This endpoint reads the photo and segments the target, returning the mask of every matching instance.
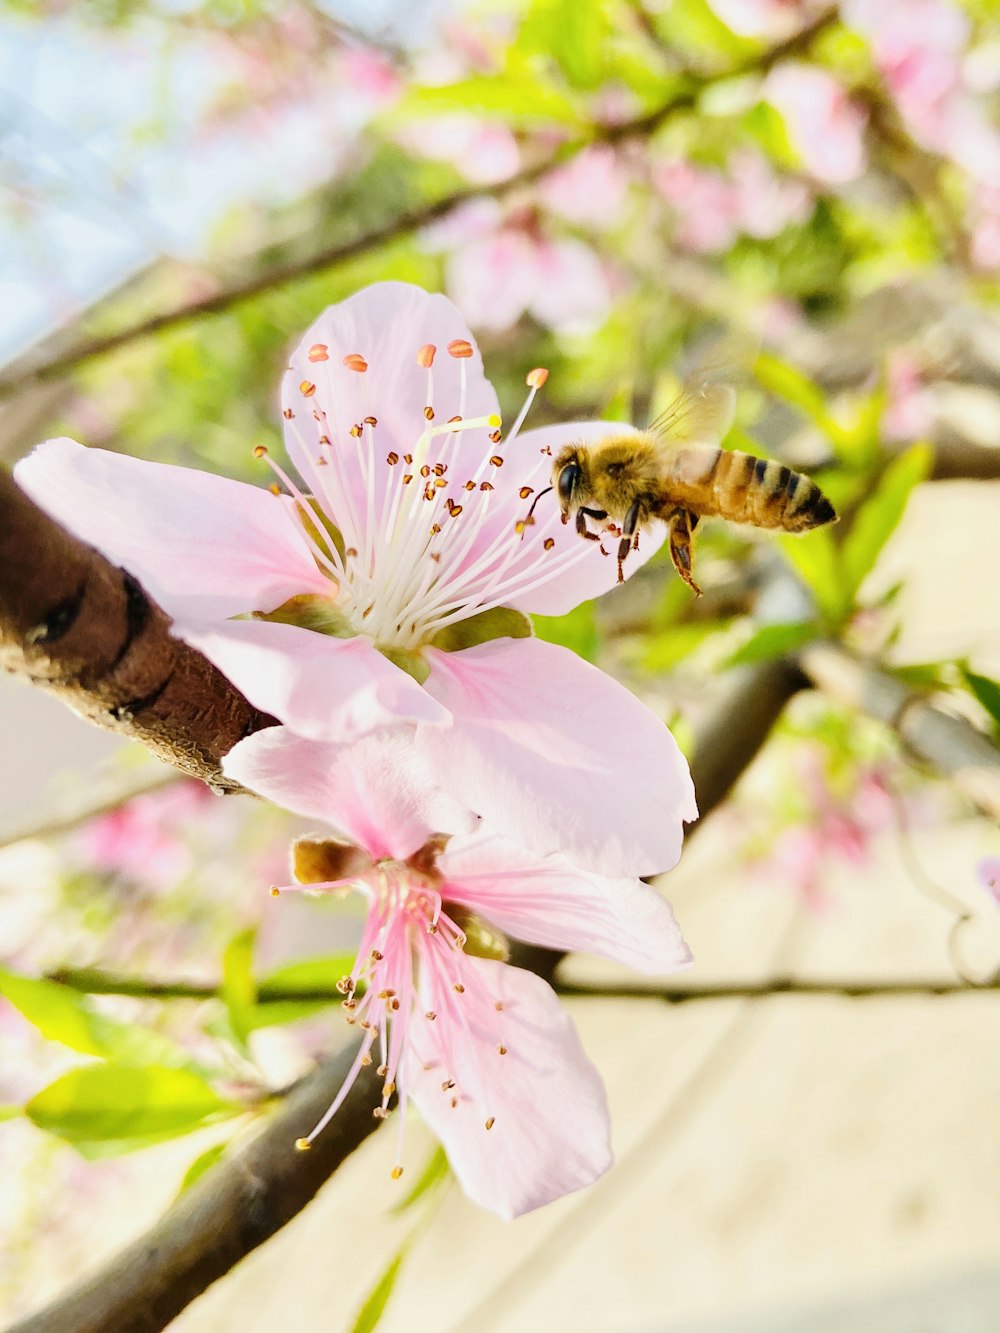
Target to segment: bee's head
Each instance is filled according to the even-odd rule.
[[[584,481],[584,473],[577,450],[571,446],[562,451],[556,458],[552,471],[553,485],[557,492],[563,523],[567,522],[571,511],[579,505]]]

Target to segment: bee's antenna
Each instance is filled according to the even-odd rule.
[[[538,493],[530,506],[527,517],[532,518],[534,509],[540,498],[554,489],[551,485],[538,492]]]

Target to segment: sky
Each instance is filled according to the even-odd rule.
[[[275,205],[292,200],[336,172],[345,137],[365,119],[367,108],[338,105],[335,133],[314,101],[273,108],[242,130],[227,125],[191,144],[203,113],[233,73],[221,44],[149,23],[117,34],[86,27],[71,17],[41,24],[7,16],[0,24],[0,362],[10,359],[162,253],[197,260],[204,252],[214,226],[233,202],[248,198]],[[366,34],[390,33],[395,44],[416,43],[426,34],[436,6],[395,0],[337,0],[326,5],[331,14]]]

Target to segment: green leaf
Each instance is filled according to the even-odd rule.
[[[178,1191],[178,1196],[186,1191],[203,1175],[222,1159],[229,1144],[225,1142],[212,1145],[212,1146],[197,1156],[186,1171]]]
[[[656,674],[669,671],[703,645],[706,641],[719,632],[728,628],[729,620],[707,620],[669,626],[661,631],[645,637],[641,642],[639,663],[644,671]]]
[[[441,1145],[437,1145],[428,1158],[418,1178],[406,1196],[391,1209],[392,1213],[398,1215],[409,1209],[422,1198],[434,1191],[450,1179],[451,1173],[446,1153]]]
[[[754,374],[763,387],[776,396],[796,407],[809,418],[817,422],[826,418],[827,412],[824,395],[816,384],[790,363],[770,353],[760,352],[753,365]]]
[[[80,1067],[65,1074],[33,1097],[23,1110],[36,1125],[67,1140],[82,1151],[89,1146],[116,1152],[186,1133],[211,1120],[243,1109],[221,1098],[207,1082],[192,1071],[153,1066],[142,1068],[106,1063]]]
[[[802,535],[781,534],[778,539],[779,548],[789,563],[811,592],[819,610],[828,621],[837,626],[846,616],[851,604],[843,585],[837,550],[829,529],[824,526]]]
[[[575,100],[559,92],[548,83],[524,73],[499,76],[477,76],[449,84],[412,87],[386,117],[387,122],[396,125],[410,123],[416,118],[457,112],[491,117],[511,126],[540,127],[555,125],[583,128],[587,120]]]
[[[252,1019],[254,1029],[296,1022],[333,1005],[341,1003],[343,997],[334,989],[338,979],[351,973],[355,960],[354,954],[343,954],[296,961],[273,971],[258,980],[258,1000]],[[285,994],[297,995],[308,991],[316,991],[316,999],[283,998]],[[359,995],[364,987],[359,987]]]
[[[954,663],[949,661],[909,664],[891,667],[892,675],[904,683],[917,689],[942,690],[953,688],[954,682]]]
[[[47,980],[28,978],[0,968],[0,991],[15,1008],[48,1039],[56,1041],[85,1055],[104,1057],[110,1053],[107,1043],[107,1029],[113,1025],[96,1012],[88,1000],[69,987]]]
[[[570,86],[576,89],[588,90],[597,87],[603,80],[606,43],[610,29],[606,0],[534,0],[518,34],[516,46],[521,53],[543,56],[554,61]]]
[[[569,648],[588,662],[596,662],[600,647],[600,637],[597,623],[595,602],[590,601],[581,603],[566,615],[556,617],[537,615],[532,617],[537,638]]]
[[[1000,733],[1000,683],[971,671],[964,663],[961,667],[962,676],[970,691],[989,714],[994,724],[995,729]]]
[[[223,955],[221,995],[226,1005],[231,1030],[236,1041],[244,1048],[253,1026],[253,1018],[257,1000],[257,988],[253,973],[253,953],[256,935],[255,928],[248,928],[237,933],[229,942]]]
[[[398,1251],[392,1259],[365,1301],[351,1328],[351,1333],[371,1333],[379,1324],[390,1298],[406,1255],[408,1246],[408,1241]]]
[[[19,1118],[23,1113],[23,1109],[20,1105],[4,1104],[0,1104],[0,1121],[4,1121]]]
[[[819,629],[814,622],[789,622],[764,625],[754,632],[748,641],[732,654],[723,665],[726,669],[769,661],[792,653],[817,636]]]
[[[912,491],[928,475],[932,460],[932,450],[927,444],[915,444],[891,463],[884,472],[874,492],[857,510],[853,523],[841,546],[840,557],[845,593],[852,601],[865,578],[873,567],[886,543],[899,524]]]
[[[56,1041],[84,1055],[114,1059],[119,1063],[168,1065],[176,1067],[195,1067],[188,1054],[168,1037],[144,1027],[110,1018],[102,1014],[90,999],[69,986],[46,979],[30,978],[0,967],[0,991],[47,1039]]]

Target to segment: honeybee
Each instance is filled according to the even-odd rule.
[[[618,582],[624,582],[623,565],[631,549],[637,549],[640,530],[655,519],[667,522],[670,555],[678,575],[700,596],[701,590],[693,578],[693,535],[701,518],[717,517],[758,527],[801,533],[837,520],[835,509],[812,480],[778,462],[719,447],[733,420],[736,393],[727,385],[711,384],[688,390],[643,432],[612,434],[593,442],[565,445],[554,458],[551,487],[557,493],[563,524],[575,515],[576,531],[585,539],[600,541],[605,531],[618,538]],[[604,526],[591,531],[588,519]]]

